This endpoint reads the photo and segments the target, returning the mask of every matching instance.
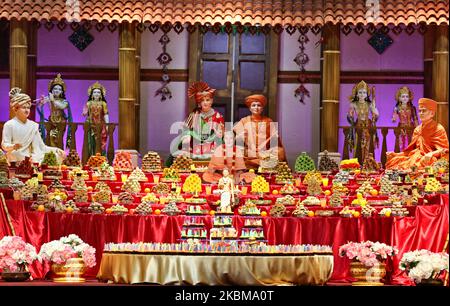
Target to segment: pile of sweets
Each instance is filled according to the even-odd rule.
[[[106,190],[110,192],[111,192],[111,187],[110,189],[109,185],[104,182],[98,182],[95,186],[94,190],[97,191]]]
[[[15,173],[15,174],[17,177],[28,178],[32,176],[34,172],[34,170],[32,166],[30,157],[25,157],[25,159],[18,163]]]
[[[342,206],[344,201],[343,202],[342,195],[339,191],[334,191],[329,200],[329,205],[332,207],[338,207]]]
[[[314,179],[320,183],[321,181],[322,183],[322,176],[320,172],[316,171],[308,171],[303,180],[303,184],[306,185],[312,180]]]
[[[102,213],[106,210],[105,209],[101,203],[93,202],[89,205],[88,210],[92,213]]]
[[[258,215],[258,217],[261,213],[261,211],[257,208],[255,204],[250,202],[245,202],[245,204],[243,206],[239,207],[238,211],[240,215]]]
[[[319,171],[328,172],[338,171],[339,169],[339,167],[337,163],[328,156],[328,152],[326,149],[324,152],[323,150],[323,155],[320,160],[318,168]]]
[[[55,191],[48,194],[49,200],[58,199],[60,199],[64,201],[67,199],[67,195],[64,191],[56,189]]]
[[[283,204],[279,203],[275,203],[271,208],[269,214],[273,217],[282,217],[284,216],[286,212],[286,208]]]
[[[62,178],[63,175],[61,170],[59,169],[44,169],[43,171],[43,175],[44,179],[49,179]]]
[[[313,196],[319,195],[322,193],[322,189],[320,185],[321,183],[322,182],[313,177],[307,183],[307,190],[306,190],[308,195]]]
[[[49,199],[49,202],[52,209],[52,211],[57,212],[64,212],[66,209],[63,203],[63,201],[62,199],[58,197],[54,197],[54,198]]]
[[[333,180],[333,184],[335,183],[348,184],[349,180],[349,173],[347,171],[343,171],[341,170],[334,176]]]
[[[135,179],[131,178],[128,178],[126,182],[122,185],[122,189],[123,191],[127,191],[134,194],[137,193],[138,193],[141,191],[141,187],[140,182]]]
[[[161,164],[161,159],[158,153],[153,151],[150,151],[143,157],[142,162],[142,170],[148,172],[157,172],[162,171]]]
[[[125,170],[126,171],[131,171],[133,168],[131,154],[128,152],[120,151],[115,154],[115,156],[113,162],[113,166],[114,170],[119,171]]]
[[[0,172],[0,188],[5,188],[9,187],[9,181],[8,176],[6,172]]]
[[[39,184],[39,181],[36,174],[33,174],[33,176],[25,182],[25,185],[30,186],[34,188],[37,188]]]
[[[432,165],[432,166],[434,173],[438,173],[439,171],[439,169],[444,169],[444,172],[449,172],[449,162],[446,158],[442,158],[438,160]]]
[[[307,196],[302,202],[301,200],[301,204],[305,205],[310,206],[320,205],[320,199],[314,196]]]
[[[14,178],[9,179],[8,183],[8,187],[12,188],[13,189],[19,189],[23,187],[24,185],[24,183],[20,180],[18,178],[14,177]]]
[[[382,195],[389,195],[393,193],[395,193],[396,189],[395,187],[390,180],[388,175],[383,175],[383,176],[380,181],[380,185],[381,185],[379,194],[380,193]]]
[[[41,165],[53,166],[57,166],[59,165],[57,159],[56,154],[52,151],[45,153],[44,156],[43,161],[42,159]]]
[[[69,171],[69,180],[73,180],[77,175],[79,173],[80,173],[84,180],[89,180],[89,175],[87,171],[77,167]]]
[[[88,193],[87,189],[76,189],[74,193],[74,195],[73,200],[78,203],[87,202],[88,200]]]
[[[66,212],[69,212],[76,213],[80,212],[80,210],[77,206],[75,202],[72,200],[67,200],[64,205]]]
[[[96,155],[92,156],[88,159],[87,166],[89,166],[91,168],[99,168],[103,163],[107,162],[106,157],[101,155],[100,153],[96,153]]]
[[[432,175],[426,179],[426,183],[424,191],[428,193],[432,193],[440,191],[442,188],[442,186],[438,180]]]
[[[177,156],[171,167],[171,168],[176,169],[180,172],[184,172],[191,171],[191,167],[194,165],[192,159],[186,155],[182,154],[184,155],[181,155]]]
[[[131,179],[129,178],[135,179],[139,181],[147,182],[148,180],[143,171],[138,167],[136,167],[129,176],[128,178]]]
[[[280,193],[283,194],[297,194],[301,191],[291,183],[285,183],[280,189]]]
[[[408,208],[403,207],[401,203],[395,203],[397,204],[393,204],[391,208],[391,215],[394,216],[400,217],[407,216],[409,213],[407,209]]]
[[[110,203],[111,201],[111,192],[107,190],[100,190],[92,195],[92,197],[93,201],[101,203]]]
[[[186,201],[186,203],[195,204],[202,204],[207,202],[208,201],[204,198],[190,197],[192,198],[188,198],[184,201]]]
[[[6,155],[5,156],[1,150],[0,151],[0,173],[4,172],[4,173],[8,174],[9,173],[8,164],[7,160]]]
[[[163,176],[162,181],[169,182],[176,182],[180,181],[180,178],[178,170],[174,168],[164,168],[163,172]]]
[[[180,203],[184,201],[184,199],[181,195],[174,192],[171,192],[166,196],[166,200],[170,202],[179,203]],[[203,200],[199,202],[204,202]]]
[[[352,201],[351,204],[352,205],[364,206],[367,205],[367,200],[364,198],[363,197],[361,193],[358,193],[357,196],[357,198]]]
[[[366,205],[361,208],[361,215],[365,217],[371,217],[373,213],[376,213],[376,209],[369,205]]]
[[[81,160],[76,150],[73,149],[72,148],[66,157],[63,162],[63,164],[69,167],[81,167]]]
[[[276,203],[280,203],[284,205],[295,205],[296,200],[295,199],[292,195],[288,195],[286,196],[277,198],[276,201]]]
[[[20,195],[22,200],[32,200],[33,198],[33,194],[35,193],[36,187],[35,187],[31,185],[25,184],[20,190]]]
[[[81,175],[80,172],[73,180],[73,182],[71,186],[71,189],[74,190],[86,189],[87,191],[87,187],[84,179]]]
[[[112,213],[117,214],[124,214],[128,212],[128,209],[125,207],[119,204],[115,204],[117,205],[114,205],[110,208]]]
[[[96,173],[99,177],[99,180],[108,180],[115,181],[116,179],[114,168],[108,164],[108,162],[104,161],[106,162],[102,163],[96,172]]]
[[[360,165],[358,160],[357,158],[353,158],[351,159],[345,159],[340,162],[340,169],[346,171],[360,170]]]
[[[356,191],[356,193],[359,193],[363,195],[367,195],[371,194],[372,189],[373,190],[372,186],[369,181],[364,181],[364,182]]]
[[[269,184],[265,179],[263,176],[258,175],[252,182],[251,185],[251,191],[254,193],[265,193],[269,192],[270,188],[269,189]]]
[[[311,211],[306,208],[303,204],[299,202],[296,206],[296,208],[292,213],[293,216],[298,217],[305,217],[309,216],[309,215]]]
[[[202,190],[201,179],[199,175],[195,173],[191,173],[186,179],[183,185],[183,192],[190,193],[200,193]]]
[[[143,215],[148,215],[152,214],[153,211],[149,203],[147,202],[142,202],[136,207],[135,212],[136,214]]]
[[[362,170],[368,172],[375,172],[379,170],[380,168],[379,164],[375,161],[373,154],[370,153],[365,159],[363,162],[363,165]]]
[[[297,158],[295,164],[295,171],[298,172],[302,172],[311,171],[315,170],[315,166],[314,162],[310,156],[305,152],[302,152]]]
[[[165,183],[157,183],[152,189],[152,191],[158,194],[167,194],[171,191],[170,190],[169,186]]]
[[[180,209],[178,208],[175,202],[169,202],[169,203],[165,205],[165,207],[160,211],[163,213],[170,216],[177,215],[181,213]]]
[[[66,190],[66,188],[59,179],[54,179],[53,181],[48,187],[49,190]]]
[[[148,193],[143,197],[141,198],[141,202],[142,204],[155,203],[159,203],[159,199],[157,197],[154,193]]]
[[[121,192],[118,196],[118,203],[125,204],[130,204],[134,202],[134,198],[132,194],[128,192],[124,191],[126,192]]]
[[[288,182],[292,182],[294,178],[293,177],[292,172],[287,163],[288,162],[279,162],[277,166],[276,182],[282,184]]]
[[[351,209],[347,206],[345,206],[339,213],[341,217],[345,217],[350,218],[354,216],[356,212],[354,209]]]

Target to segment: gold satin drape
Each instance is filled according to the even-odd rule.
[[[241,256],[229,255],[165,255],[141,254],[104,253],[102,259],[97,277],[101,281],[111,281],[115,283],[125,283],[129,284],[144,283],[149,283],[165,285],[308,285],[324,285],[332,275],[333,267],[333,255],[277,256],[257,256],[245,255]]]

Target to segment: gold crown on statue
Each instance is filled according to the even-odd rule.
[[[413,93],[408,86],[403,86],[397,91],[395,97],[397,102],[398,101],[399,101],[401,95],[404,94],[408,94],[409,96],[409,101],[412,101],[413,99]]]
[[[55,79],[51,80],[48,85],[48,91],[50,92],[53,86],[58,85],[60,85],[65,93],[66,89],[66,85],[64,81],[62,80],[61,75],[62,74],[58,73]]]
[[[104,86],[102,85],[101,85],[97,80],[94,84],[89,87],[88,92],[88,96],[90,97],[91,95],[93,90],[96,89],[100,89],[104,98],[106,95],[106,90]]]
[[[367,83],[363,80],[361,81],[353,87],[352,92],[352,96],[350,98],[351,102],[357,94],[360,89],[365,89],[367,91],[367,95],[370,96],[370,89]]]

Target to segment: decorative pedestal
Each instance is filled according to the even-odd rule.
[[[71,258],[64,264],[52,264],[52,272],[54,273],[53,282],[62,282],[81,283],[86,281],[82,276],[86,268],[84,262],[82,258]]]
[[[385,265],[386,264],[382,263],[377,266],[372,267],[368,267],[364,266],[361,262],[356,261],[350,263],[350,270],[352,277],[357,279],[357,281],[352,283],[353,286],[383,286],[382,278],[386,275]]]

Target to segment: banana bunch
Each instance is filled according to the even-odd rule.
[[[442,186],[441,185],[434,176],[430,176],[432,177],[427,178],[425,188],[425,192],[436,192],[440,190],[441,190]]]
[[[255,193],[265,193],[269,192],[269,184],[265,179],[263,176],[259,176],[259,175],[252,181],[251,186],[251,191]]]

